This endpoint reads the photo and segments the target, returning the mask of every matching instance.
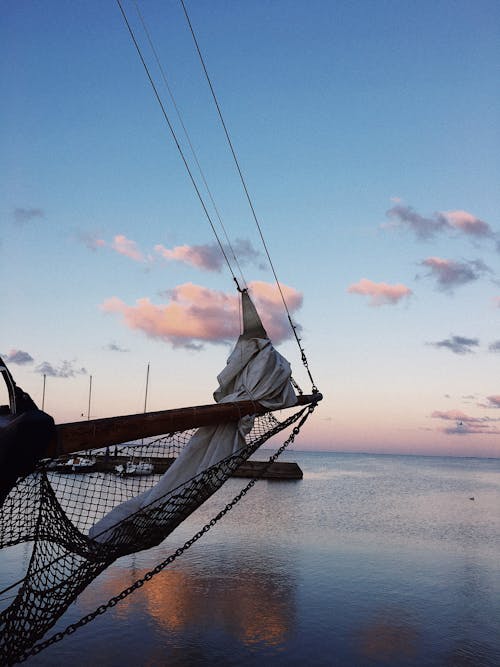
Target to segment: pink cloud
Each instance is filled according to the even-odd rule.
[[[185,245],[179,246],[169,249],[158,243],[153,249],[168,261],[178,261],[206,270],[219,272],[222,267],[224,259],[219,247],[215,245],[207,245],[193,246]]]
[[[421,262],[421,265],[427,267],[430,271],[429,275],[436,279],[439,288],[443,290],[451,290],[456,287],[476,280],[486,273],[491,273],[491,269],[480,260],[461,261],[462,262],[435,257],[429,257]]]
[[[498,297],[494,297],[493,300],[496,307],[500,308],[500,296],[496,296]]]
[[[187,245],[177,246],[171,249],[166,247],[161,244],[157,244],[154,249],[162,258],[168,261],[178,261],[195,267],[199,269],[211,271],[220,272],[224,265],[224,257],[218,244],[214,243],[212,244],[196,245],[191,246]],[[223,244],[224,251],[228,257],[232,257],[233,253],[238,257],[238,262],[242,265],[249,263],[259,264],[261,254],[253,248],[251,242],[245,239],[235,239],[231,246]]]
[[[9,353],[4,356],[6,362],[14,364],[22,365],[32,363],[34,360],[32,356],[27,352],[21,350],[15,349],[11,349]]]
[[[240,333],[240,312],[239,295],[205,288],[191,283],[186,283],[167,292],[169,303],[157,305],[152,303],[149,298],[138,299],[134,306],[129,306],[117,297],[113,297],[105,301],[101,307],[105,312],[116,313],[122,316],[125,326],[142,331],[148,336],[169,342],[175,347],[200,348],[204,342],[225,343],[235,340]],[[249,290],[260,313],[265,327],[272,340],[277,343],[291,337],[291,330],[276,286],[257,281],[249,284]],[[297,310],[302,305],[302,295],[292,288],[282,284],[282,290],[291,313]]]
[[[500,431],[494,423],[500,421],[500,419],[495,419],[488,417],[472,417],[459,410],[451,410],[447,411],[434,411],[431,415],[432,418],[440,419],[446,422],[455,422],[455,426],[448,426],[441,430],[446,433],[453,435],[478,434],[498,434]]]
[[[475,422],[480,422],[482,418],[472,417],[468,416],[463,412],[459,410],[449,410],[447,411],[434,411],[431,415],[432,418],[437,418],[450,421],[460,421],[472,423]]]
[[[144,261],[144,257],[142,253],[138,248],[136,242],[129,239],[123,235],[116,235],[111,245],[112,248],[118,253],[128,257],[133,260],[140,262]]]
[[[488,396],[487,399],[490,403],[489,407],[500,408],[500,395],[491,395],[493,396]]]
[[[446,220],[450,226],[470,236],[491,238],[495,235],[489,224],[466,211],[460,210],[455,210],[453,211],[444,211],[441,214]]]
[[[391,221],[390,225],[382,225],[382,227],[398,226],[407,227],[421,240],[429,239],[443,232],[447,232],[456,230],[469,237],[495,239],[496,235],[489,224],[470,213],[463,210],[454,210],[434,213],[430,216],[423,216],[410,206],[394,199],[395,205],[385,213]]]
[[[82,231],[78,231],[77,236],[78,240],[86,246],[89,250],[95,251],[99,248],[107,245],[105,240],[99,238],[94,234],[88,232]]]
[[[379,283],[363,278],[357,283],[350,285],[347,291],[350,293],[355,293],[370,297],[369,305],[374,306],[379,306],[389,304],[393,305],[398,303],[401,299],[406,298],[412,295],[412,290],[402,284],[391,285],[383,282]]]

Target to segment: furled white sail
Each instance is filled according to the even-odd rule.
[[[243,400],[253,400],[271,409],[290,407],[296,404],[296,396],[290,381],[291,371],[289,363],[273,346],[248,295],[245,291],[242,298],[244,330],[229,358],[226,366],[218,377],[219,385],[213,396],[219,404]],[[198,429],[181,454],[153,488],[117,506],[91,528],[88,536],[102,542],[112,540],[115,526],[145,507],[150,506],[174,489],[204,470],[240,450],[245,444],[245,437],[252,429],[254,417],[246,416],[238,421]]]

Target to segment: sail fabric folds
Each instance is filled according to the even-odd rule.
[[[290,379],[291,373],[289,362],[275,349],[267,336],[252,302],[245,291],[242,298],[244,330],[229,358],[226,366],[218,377],[219,386],[213,395],[217,403],[225,403],[243,400],[253,400],[272,410],[295,406],[296,398]],[[245,438],[252,429],[255,417],[245,416],[237,422],[231,422],[198,429],[184,450],[155,486],[116,507],[93,526],[89,532],[89,537],[99,542],[113,541],[117,526],[145,508],[151,508],[168,494],[192,478],[242,449],[246,443]],[[250,337],[254,335],[267,337]]]

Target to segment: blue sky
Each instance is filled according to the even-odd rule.
[[[289,288],[313,374],[326,398],[299,445],[307,449],[500,456],[500,347],[499,92],[500,8],[497,2],[192,2],[187,4],[280,279]],[[147,362],[151,362],[150,410],[209,402],[230,347],[234,291],[228,270],[214,271],[213,237],[173,143],[115,2],[3,2],[0,41],[2,76],[0,213],[1,273],[5,291],[0,346],[20,384],[40,402],[43,370],[48,372],[45,408],[59,421],[73,421],[86,414],[89,374],[93,375],[93,417],[141,411]],[[232,241],[239,238],[245,276],[260,296],[272,277],[241,189],[179,3],[150,1],[139,3]],[[203,297],[206,303],[225,308],[223,332],[216,326],[192,337],[184,314]],[[132,1],[123,3],[158,82],[162,84]],[[291,361],[298,380],[308,389],[295,344],[284,340],[279,348]],[[267,301],[268,316],[280,319],[280,313]],[[174,315],[175,300],[185,309]]]

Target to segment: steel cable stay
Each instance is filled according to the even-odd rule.
[[[231,242],[218,207],[208,182],[187,128],[167,77],[157,50],[153,42],[151,34],[139,6],[137,0],[134,0],[135,7],[156,62],[162,79],[181,126],[192,155],[195,162],[209,198],[222,230],[233,259],[238,269],[243,285],[246,289],[247,283],[233,246]]]
[[[233,279],[239,292],[241,288],[220,238],[218,234],[206,204],[202,196],[186,157],[183,151],[174,128],[165,108],[163,102],[145,59],[134,32],[123,7],[121,0],[116,0],[129,33],[154,93],[170,132],[200,203],[221,251]]]
[[[283,304],[291,330],[298,346],[302,363],[307,373],[311,383],[313,393],[317,393],[318,389],[311,373],[306,355],[297,331],[297,327],[293,321],[273,262],[241,168],[213,85],[186,7],[184,0],[180,0],[187,23],[191,34],[225,135],[248,203]],[[196,193],[238,290],[242,290],[229,260],[188,162],[169,117],[131,25],[122,4],[121,0],[116,0],[128,30],[154,93]],[[169,86],[156,49],[136,1],[134,0],[139,16],[155,58],[178,115],[197,164],[212,201],[212,197],[205,178],[188,135]],[[223,230],[236,263],[244,280],[240,266],[221,219],[219,218]],[[214,207],[218,214],[218,210],[213,201]]]
[[[311,382],[313,393],[317,393],[318,389],[312,376],[301,340],[298,335],[296,326],[292,320],[289,309],[266,242],[263,233],[262,228],[257,215],[232,141],[213,85],[191,21],[185,4],[184,0],[179,0],[182,6],[202,67],[225,135],[249,206],[271,269],[283,303],[291,329],[295,338],[300,351],[302,361]]]

